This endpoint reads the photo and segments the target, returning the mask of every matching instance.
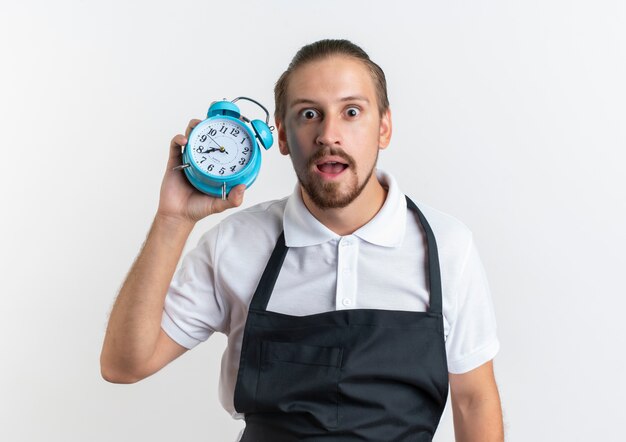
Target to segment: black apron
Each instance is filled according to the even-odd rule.
[[[288,249],[281,233],[251,301],[244,331],[239,369],[234,395],[234,408],[245,415],[246,425],[241,442],[331,441],[414,442],[431,441],[442,415],[448,395],[448,375],[443,326],[441,281],[437,248],[432,230],[421,212],[407,196],[407,207],[416,214],[427,237],[430,304],[427,312],[368,309],[339,310],[304,316],[293,316],[265,310]]]

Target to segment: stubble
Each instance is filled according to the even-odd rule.
[[[296,170],[297,177],[300,184],[311,200],[319,209],[327,209],[344,208],[354,201],[362,192],[368,183],[372,175],[377,162],[378,152],[377,153],[376,159],[364,179],[359,184],[359,178],[356,169],[356,162],[353,157],[348,154],[341,148],[322,149],[309,158],[303,170]],[[350,179],[348,183],[340,182],[324,182],[315,176],[311,171],[315,163],[325,156],[332,156],[340,156],[346,163],[349,167],[342,173],[349,174]],[[347,188],[343,191],[340,189],[347,184]]]

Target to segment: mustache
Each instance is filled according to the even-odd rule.
[[[349,168],[353,168],[356,163],[354,158],[350,155],[346,153],[343,149],[339,148],[325,148],[314,153],[309,159],[307,163],[307,168],[311,168],[318,161],[326,156],[337,156],[341,158],[345,161]]]

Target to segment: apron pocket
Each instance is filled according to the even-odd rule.
[[[304,413],[326,428],[335,428],[338,424],[338,386],[343,349],[338,347],[323,347],[284,342],[261,341],[261,364],[256,395],[256,412]]]

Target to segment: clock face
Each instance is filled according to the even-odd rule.
[[[253,154],[253,144],[249,133],[241,123],[228,119],[214,119],[202,123],[195,129],[188,146],[192,160],[198,167],[207,174],[226,177],[240,172],[250,161]]]

